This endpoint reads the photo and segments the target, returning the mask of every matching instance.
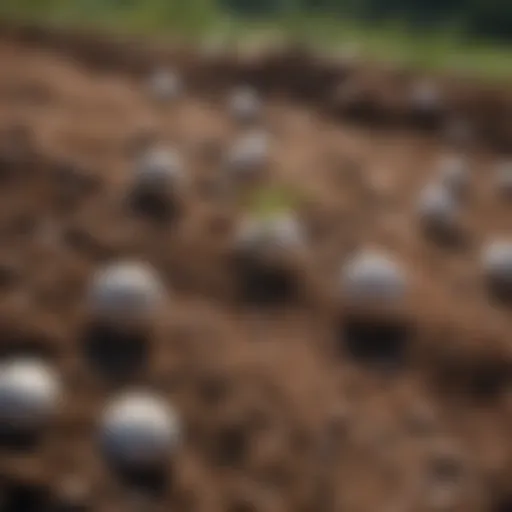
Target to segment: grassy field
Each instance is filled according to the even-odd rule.
[[[280,19],[254,21],[235,19],[215,8],[212,0],[148,0],[144,1],[134,0],[4,0],[0,6],[0,17],[28,19],[67,25],[92,25],[118,31],[157,35],[161,37],[178,37],[193,41],[232,41],[246,46],[274,41],[300,40],[324,52],[335,54],[356,53],[373,60],[397,62],[420,69],[463,72],[493,79],[512,78],[512,46],[501,46],[483,41],[472,41],[465,38],[455,29],[419,34],[398,23],[374,26],[364,25],[337,18],[317,19],[293,13]]]

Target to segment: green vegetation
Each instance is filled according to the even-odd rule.
[[[115,29],[141,32],[176,33],[195,37],[210,29],[219,20],[218,13],[211,0],[94,0],[5,0],[0,3],[0,16],[33,20],[41,20],[46,22],[85,25],[91,25]]]
[[[390,60],[421,68],[463,70],[489,77],[512,76],[512,0],[377,0],[3,0],[0,4],[0,16],[19,17],[57,23],[89,25],[128,31],[206,40],[223,39],[236,40],[239,44],[252,45],[268,40],[298,39],[320,49],[334,54],[354,50],[366,57],[382,60]]]
[[[468,33],[512,40],[512,2],[508,0],[279,0],[220,0],[223,7],[230,7],[233,11],[252,16],[269,14],[276,16],[293,13],[310,16],[319,15],[326,17],[337,17],[341,16],[363,20],[386,21],[399,19],[404,21],[415,30],[427,30],[448,24],[460,26]]]
[[[305,204],[306,196],[300,191],[283,184],[273,184],[275,185],[260,187],[250,193],[249,196],[242,199],[244,210],[249,213],[262,219],[271,218],[278,214],[295,211]]]
[[[406,24],[392,21],[375,23],[364,22],[345,19],[326,18],[320,17],[298,18],[281,22],[261,20],[257,21],[247,21],[233,29],[236,39],[242,39],[249,45],[265,39],[278,40],[286,37],[304,40],[312,47],[334,56],[340,56],[354,51],[365,57],[379,61],[401,64],[418,69],[448,71],[459,73],[466,72],[489,78],[512,78],[512,43],[498,43],[482,39],[470,38],[460,31],[453,28],[438,29],[432,32],[414,32]]]

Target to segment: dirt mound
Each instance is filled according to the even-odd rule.
[[[502,156],[483,143],[510,144],[510,96],[472,86],[445,82],[451,98],[441,112],[413,112],[400,102],[408,75],[374,70],[341,68],[300,52],[277,53],[248,61],[232,56],[214,59],[101,37],[3,25],[0,30],[0,227],[3,243],[0,252],[0,356],[35,354],[57,365],[65,384],[66,400],[42,444],[23,455],[3,446],[0,461],[1,511],[62,510],[66,499],[99,511],[131,508],[201,511],[370,510],[374,509],[500,511],[510,508],[511,440],[510,433],[511,305],[491,300],[480,266],[480,253],[489,238],[512,233],[511,205],[497,195],[490,176]],[[218,186],[223,154],[239,132],[225,113],[225,99],[231,85],[249,82],[268,94],[264,119],[273,139],[269,179],[301,191],[299,214],[311,240],[305,253],[284,265],[296,286],[290,294],[281,274],[257,273],[274,293],[255,294],[254,267],[237,274],[230,248],[234,228],[243,213],[236,196]],[[170,307],[156,320],[147,355],[137,354],[130,376],[113,380],[102,374],[88,355],[85,297],[94,270],[119,258],[148,260],[158,270],[171,293]],[[106,466],[97,448],[96,423],[106,400],[122,389],[139,384],[163,392],[183,415],[186,438],[172,470],[141,489],[122,483]],[[477,143],[469,146],[472,185],[464,212],[465,242],[454,247],[439,244],[423,235],[414,212],[415,200],[442,155],[454,145],[435,135],[448,118],[470,121]],[[409,302],[385,314],[355,311],[337,297],[337,278],[341,263],[359,247],[385,248],[402,263],[412,289]],[[174,146],[184,158],[189,180],[176,216],[165,221],[133,211],[128,200],[132,165],[140,147],[155,139]],[[162,109],[146,97],[145,80],[147,71],[169,60],[184,73],[188,93],[174,106]],[[239,280],[248,277],[252,285],[240,296]]]
[[[502,151],[509,151],[512,140],[512,97],[509,84],[493,86],[459,76],[440,76],[430,81],[440,99],[426,108],[413,100],[416,84],[423,81],[422,77],[403,69],[372,66],[369,70],[363,63],[343,63],[320,57],[303,48],[288,48],[266,51],[250,56],[231,54],[210,55],[187,48],[173,50],[125,38],[82,32],[52,31],[36,26],[14,26],[9,24],[0,27],[0,35],[12,40],[58,51],[78,60],[97,70],[105,69],[141,75],[156,66],[171,63],[187,75],[189,85],[203,92],[221,92],[227,86],[239,83],[251,83],[267,94],[280,95],[302,102],[307,102],[331,115],[367,124],[426,130],[442,134],[450,140],[456,138],[462,144],[484,143]],[[464,125],[471,134],[471,142],[462,137],[452,136],[454,125]]]

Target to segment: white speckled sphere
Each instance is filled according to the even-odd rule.
[[[386,254],[376,251],[364,251],[355,256],[342,267],[340,285],[343,296],[350,302],[354,304],[390,304],[403,300],[406,294],[408,285],[406,273],[399,263]]]
[[[235,120],[241,123],[251,123],[256,121],[260,116],[262,108],[262,104],[259,96],[254,88],[246,87],[241,87],[233,92],[229,100],[228,108],[231,115]]]
[[[240,226],[236,236],[236,246],[241,250],[251,252],[273,250],[293,251],[304,247],[306,236],[301,223],[293,214],[287,212],[268,218],[249,218],[244,220]]]
[[[163,148],[152,148],[142,155],[135,168],[134,177],[134,186],[136,190],[162,193],[179,187],[185,180],[183,164],[178,154],[170,150]]]
[[[426,228],[439,232],[453,229],[456,224],[459,211],[459,206],[458,202],[448,188],[443,185],[434,184],[426,187],[420,194],[417,210],[421,221]]]
[[[0,366],[0,423],[13,429],[32,430],[42,427],[52,416],[61,398],[61,384],[56,374],[48,365],[36,360],[20,359],[3,362]]]
[[[471,176],[469,164],[465,158],[456,155],[452,155],[441,160],[439,168],[440,178],[441,183],[447,187],[452,193],[459,195],[465,193],[468,189]]]
[[[150,96],[160,102],[168,102],[177,99],[183,91],[183,84],[181,78],[175,71],[167,69],[158,69],[150,76],[148,86]]]
[[[482,256],[482,262],[484,270],[488,278],[505,289],[512,291],[512,238],[492,241],[488,246],[483,249]]]
[[[89,293],[90,306],[94,315],[103,320],[115,322],[131,322],[145,319],[159,307],[165,298],[165,290],[161,280],[150,265],[136,262],[120,262],[98,270],[94,276]]]
[[[157,467],[165,464],[174,454],[181,440],[181,431],[178,413],[160,397],[144,392],[129,392],[109,403],[101,418],[100,433],[101,445],[106,457],[113,462],[127,469],[141,469]]]
[[[226,167],[229,173],[236,179],[247,179],[252,177],[262,171],[269,161],[270,143],[267,134],[258,131],[245,135],[235,142],[228,155]]]

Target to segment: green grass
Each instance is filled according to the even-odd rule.
[[[413,33],[404,26],[397,23],[380,24],[376,27],[343,20],[308,19],[306,20],[293,20],[280,23],[253,23],[239,28],[248,43],[267,37],[276,39],[280,37],[300,39],[321,52],[337,56],[356,50],[358,54],[371,60],[400,64],[417,69],[433,71],[461,72],[492,79],[512,78],[512,46],[492,44],[485,41],[470,40],[454,28],[423,34]]]
[[[8,18],[45,22],[60,25],[94,26],[103,29],[112,29],[117,31],[164,35],[169,34],[176,34],[196,38],[207,32],[219,21],[219,17],[210,0],[50,0],[4,0],[0,5],[0,16]]]
[[[512,78],[512,46],[501,46],[481,41],[471,41],[464,37],[453,27],[431,33],[422,34],[414,33],[398,23],[374,26],[364,25],[333,17],[316,19],[295,14],[264,22],[233,20],[216,8],[213,0],[3,0],[0,4],[0,16],[22,18],[59,24],[95,26],[106,29],[162,37],[179,37],[191,41],[221,39],[235,40],[238,44],[248,46],[274,41],[300,40],[320,51],[334,54],[343,52],[348,48],[356,48],[362,56],[379,61],[396,62],[419,69],[463,72],[491,79]]]

